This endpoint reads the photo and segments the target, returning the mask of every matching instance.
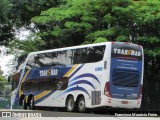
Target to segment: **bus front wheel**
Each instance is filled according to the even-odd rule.
[[[26,110],[27,108],[26,98],[24,96],[24,99],[22,101],[23,109]]]
[[[67,100],[66,106],[67,108],[68,113],[69,112],[73,112],[75,109],[75,104],[73,96],[69,96]]]
[[[78,101],[78,108],[79,112],[85,112],[86,110],[85,104],[85,100],[84,97],[80,97]]]

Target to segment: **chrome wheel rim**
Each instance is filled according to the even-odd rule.
[[[79,103],[79,109],[81,110],[85,109],[85,101],[83,100],[82,99]]]
[[[71,98],[68,103],[68,109],[71,110],[72,110],[74,106],[74,102]]]
[[[33,105],[33,100],[31,98],[30,103],[31,108]]]

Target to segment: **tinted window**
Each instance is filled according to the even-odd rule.
[[[34,68],[36,66],[35,63],[35,56],[33,55],[31,56],[30,56],[27,62],[26,68],[29,69]]]
[[[29,80],[22,83],[22,90],[25,91],[29,91],[44,90],[65,90],[67,88],[68,84],[68,79],[67,77],[64,77],[60,78],[45,78],[41,79]]]
[[[57,59],[58,66],[59,65],[63,66],[64,64],[64,66],[67,65],[71,65],[72,63],[72,51],[70,50],[66,50],[58,52]]]
[[[92,47],[82,48],[73,50],[74,52],[73,51],[74,55],[73,60],[73,64],[89,63],[98,62],[102,60],[104,55],[105,48],[104,44],[103,46],[98,46]]]
[[[103,58],[105,49],[105,45],[101,46],[87,47],[85,48],[73,49],[61,51],[45,53],[42,53],[35,55],[30,56],[29,60],[28,58],[27,66],[25,66],[29,69],[30,68],[36,68],[48,66],[64,66],[73,64],[90,63],[101,61]]]
[[[114,70],[113,69],[112,76],[113,85],[120,86],[133,87],[137,87],[140,79],[140,75],[139,72],[135,72],[131,71],[133,72],[128,71]]]
[[[39,67],[52,66],[56,66],[57,64],[57,52],[53,52],[51,53],[46,53],[38,54],[37,57],[37,61],[36,61]]]

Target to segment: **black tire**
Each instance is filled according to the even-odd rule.
[[[78,111],[81,112],[86,112],[85,100],[84,97],[80,97],[78,101]]]
[[[24,99],[22,101],[23,109],[26,110],[27,110],[27,106],[26,99],[24,96]]]
[[[69,96],[66,103],[66,107],[68,112],[72,112],[75,111],[75,104],[73,96]]]
[[[32,97],[29,102],[29,110],[35,110],[34,99],[34,97]]]

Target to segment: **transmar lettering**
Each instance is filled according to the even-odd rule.
[[[134,50],[120,49],[114,48],[114,53],[117,54],[126,55],[137,56],[141,56],[141,52],[139,51]]]
[[[49,76],[58,75],[58,70],[56,69],[51,69],[47,70],[40,70],[39,72],[40,76]]]

